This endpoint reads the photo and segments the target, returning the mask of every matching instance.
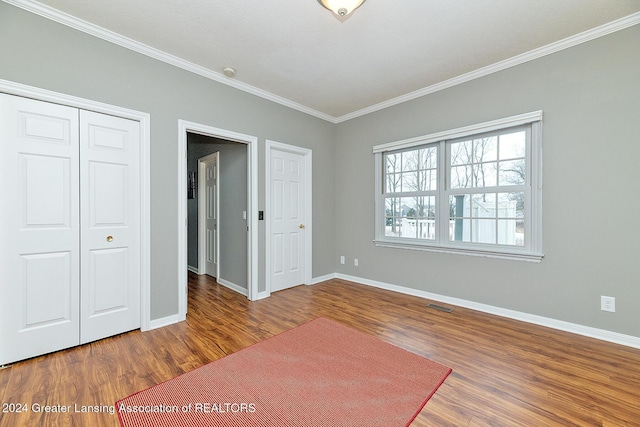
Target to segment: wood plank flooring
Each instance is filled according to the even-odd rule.
[[[189,310],[188,321],[143,333],[136,331],[67,350],[17,363],[0,371],[0,404],[24,404],[28,412],[0,414],[0,426],[119,426],[117,416],[107,412],[116,400],[212,361],[319,316],[327,317],[453,368],[453,372],[427,404],[411,426],[640,426],[640,350],[612,344],[456,307],[451,314],[425,307],[430,301],[336,279],[311,286],[302,286],[275,293],[268,299],[252,302],[205,276],[189,274]],[[45,412],[46,404],[50,410],[69,408],[71,413]]]

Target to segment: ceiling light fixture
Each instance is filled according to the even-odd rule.
[[[340,17],[345,17],[351,13],[363,4],[365,0],[318,0],[319,3],[324,7],[332,11]]]

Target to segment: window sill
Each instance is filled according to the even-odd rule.
[[[452,247],[448,247],[433,245],[401,242],[385,240],[374,240],[375,246],[404,249],[443,253],[465,255],[482,257],[539,263],[541,262],[544,255],[542,254],[522,252],[514,252],[494,251],[490,250]]]

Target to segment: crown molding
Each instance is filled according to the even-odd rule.
[[[336,118],[285,98],[236,80],[232,80],[222,74],[192,63],[183,59],[116,33],[33,0],[1,0],[7,3],[59,23],[152,58],[237,89],[324,120],[335,123]]]
[[[131,39],[33,0],[0,0],[38,15],[158,60],[223,84],[293,109],[335,124],[343,122],[375,112],[486,76],[560,51],[624,29],[640,23],[640,12],[628,16],[533,50],[470,72],[353,112],[337,117],[316,110],[285,98],[236,80],[231,80],[224,75]]]
[[[640,12],[628,16],[550,44],[490,65],[409,93],[362,109],[336,118],[336,123],[340,123],[393,106],[412,100],[486,76],[563,50],[624,29],[635,25],[640,24]]]

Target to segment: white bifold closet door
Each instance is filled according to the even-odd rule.
[[[140,281],[139,122],[10,95],[0,94],[0,299],[0,364],[5,364],[103,338],[140,327]]]

